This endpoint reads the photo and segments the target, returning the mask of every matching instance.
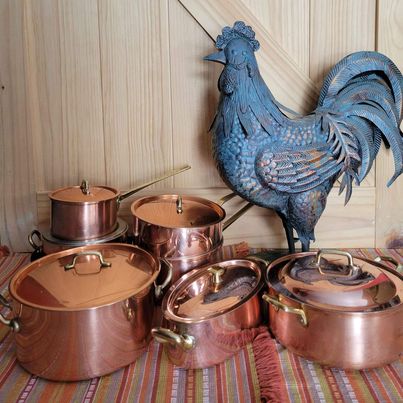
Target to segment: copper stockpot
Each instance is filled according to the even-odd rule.
[[[196,269],[184,275],[172,286],[164,297],[162,304],[162,311],[166,327],[152,328],[152,334],[155,339],[165,345],[169,359],[176,365],[185,368],[202,368],[211,366],[219,363],[230,357],[242,348],[246,342],[244,335],[251,328],[258,326],[261,322],[260,299],[258,293],[262,287],[261,263],[245,259],[231,259]]]
[[[102,237],[76,241],[72,240],[62,240],[55,237],[48,231],[41,232],[38,230],[34,230],[29,234],[28,239],[29,243],[34,249],[32,256],[40,258],[39,257],[64,250],[79,247],[81,246],[94,245],[111,242],[118,243],[124,243],[126,239],[126,234],[128,229],[128,225],[125,221],[118,218],[117,221],[117,226],[115,230],[108,234]]]
[[[354,257],[345,251],[325,250],[317,252],[298,253],[276,259],[267,267],[266,280],[270,291],[262,296],[269,305],[269,321],[271,330],[278,341],[291,351],[308,359],[327,366],[348,369],[359,369],[379,367],[398,359],[403,350],[403,308],[402,304],[403,288],[402,275],[378,262],[358,257]],[[343,255],[342,259],[335,259],[333,255]]]
[[[50,231],[52,236],[59,239],[75,241],[86,240],[103,237],[115,231],[117,226],[117,214],[121,201],[127,198],[137,192],[153,184],[190,169],[190,165],[175,171],[142,185],[122,194],[116,188],[105,186],[90,186],[86,180],[83,180],[81,186],[71,186],[58,189],[49,194],[51,202],[51,226]]]
[[[222,260],[223,231],[250,208],[252,204],[248,203],[239,210],[232,216],[224,222],[226,214],[221,205],[237,195],[233,193],[224,197],[216,203],[200,197],[171,194],[167,195],[147,196],[134,201],[131,206],[131,210],[133,217],[133,227],[134,243],[159,257],[163,257],[173,266],[173,282],[180,278],[184,273],[202,265]]]
[[[0,314],[0,321],[14,329],[15,336],[17,359],[24,368],[35,375],[52,380],[73,381],[91,378],[109,373],[134,361],[143,353],[149,344],[154,308],[154,292],[160,293],[167,281],[161,286],[156,286],[155,281],[160,272],[160,265],[157,259],[147,252],[133,245],[121,244],[104,244],[71,249],[46,256],[24,267],[12,277],[9,287],[12,303],[1,302],[12,309],[10,320]]]

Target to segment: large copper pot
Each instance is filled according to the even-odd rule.
[[[244,346],[247,339],[245,335],[250,329],[259,325],[261,321],[260,300],[258,293],[262,287],[261,263],[245,259],[231,259],[196,269],[184,275],[169,289],[162,302],[162,311],[166,326],[153,328],[152,335],[158,341],[164,344],[169,358],[175,365],[186,368],[204,368],[217,364],[232,356]]]
[[[231,194],[224,197],[216,203],[200,197],[170,194],[144,197],[132,202],[131,209],[133,217],[133,228],[134,242],[141,247],[156,255],[169,261],[173,268],[173,282],[192,269],[206,264],[222,260],[223,231],[250,208],[252,204],[246,204],[230,218],[224,222],[226,213],[222,206],[227,201],[233,198],[236,194]]]
[[[328,366],[349,369],[359,369],[379,367],[398,359],[403,350],[403,277],[397,271],[390,269],[381,263],[358,257],[352,257],[348,252],[331,250],[325,251],[292,254],[275,260],[267,267],[266,280],[270,291],[262,296],[269,305],[269,321],[271,330],[278,341],[291,351],[308,359]]]
[[[71,249],[46,256],[24,267],[12,277],[9,287],[12,303],[8,305],[12,311],[10,319],[0,315],[0,321],[11,327],[15,333],[17,359],[24,368],[35,375],[52,380],[73,381],[91,378],[109,373],[134,361],[143,353],[149,344],[154,308],[154,291],[160,292],[161,286],[154,285],[160,272],[160,265],[157,259],[147,252],[133,245],[121,244],[103,244]]]
[[[85,179],[80,186],[71,186],[58,189],[49,194],[51,202],[51,235],[59,239],[77,241],[103,237],[115,231],[117,226],[117,214],[121,201],[127,198],[137,192],[153,184],[180,173],[191,168],[187,166],[183,168],[175,171],[142,185],[122,194],[116,189],[108,186],[90,186]]]

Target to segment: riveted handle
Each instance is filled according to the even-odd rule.
[[[296,314],[296,315],[300,316],[300,321],[301,323],[305,328],[308,324],[308,320],[305,312],[303,309],[299,308],[292,307],[285,304],[278,299],[269,295],[265,292],[262,296],[263,300],[270,304],[274,306],[276,310],[280,309],[288,313]]]
[[[165,344],[169,344],[180,348],[186,351],[190,350],[194,348],[196,344],[195,338],[193,336],[185,334],[180,335],[173,331],[169,329],[161,327],[151,329],[151,333],[155,340],[156,340],[160,343]]]
[[[167,267],[168,271],[165,279],[162,284],[159,285],[154,282],[155,288],[155,295],[158,300],[162,295],[164,289],[171,283],[173,272],[173,267],[171,263],[167,260],[164,258],[159,258],[160,262],[160,263],[164,263]]]
[[[20,326],[18,321],[16,318],[10,319],[5,318],[4,315],[0,313],[0,322],[8,326],[16,333],[20,331]],[[10,309],[11,305],[1,294],[0,296],[0,304]]]
[[[101,269],[107,267],[111,267],[112,265],[110,262],[106,262],[103,257],[101,253],[96,251],[84,251],[76,254],[71,264],[66,264],[64,267],[65,271],[75,269],[76,262],[79,257],[84,256],[97,256],[100,262],[100,270],[96,273],[99,273]],[[79,273],[76,271],[77,274],[81,274],[83,273]],[[95,274],[93,273],[88,273],[91,274]]]
[[[354,277],[358,275],[361,269],[355,265],[352,255],[347,251],[323,249],[318,251],[316,257],[315,265],[317,266],[319,272],[323,275],[328,275],[322,269],[320,264],[321,262],[321,258],[326,254],[338,255],[342,256],[347,257],[349,270],[348,273],[340,273],[340,274],[331,272],[332,277]]]

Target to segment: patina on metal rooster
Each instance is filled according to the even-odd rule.
[[[205,57],[205,60],[219,62],[225,65],[218,82],[218,87],[221,94],[215,119],[211,128],[213,135],[213,153],[221,176],[227,185],[241,197],[259,206],[274,209],[282,220],[290,252],[295,251],[293,228],[298,235],[303,251],[309,250],[310,242],[315,240],[314,229],[325,208],[327,197],[335,181],[341,179],[340,193],[346,191],[345,203],[351,198],[353,180],[359,184],[367,175],[379,150],[382,140],[392,149],[395,165],[395,172],[389,182],[388,187],[403,171],[403,141],[399,126],[402,119],[403,80],[400,72],[390,59],[380,53],[367,51],[354,53],[344,58],[332,68],[325,80],[320,94],[317,108],[309,115],[291,119],[281,111],[286,109],[276,101],[260,75],[254,52],[260,47],[252,28],[239,21],[232,27],[225,27],[216,40],[216,46],[220,51]]]

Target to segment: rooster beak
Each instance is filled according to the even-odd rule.
[[[225,65],[227,62],[225,54],[223,50],[220,51],[215,53],[213,53],[207,56],[205,56],[203,60],[216,62],[221,63]]]

